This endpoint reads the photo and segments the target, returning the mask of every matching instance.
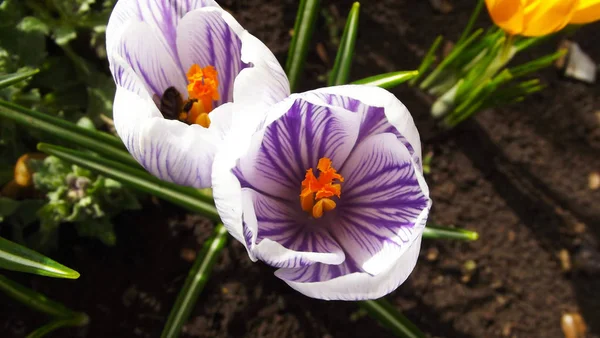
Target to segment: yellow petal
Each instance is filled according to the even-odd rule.
[[[571,20],[570,23],[577,24],[584,24],[599,20],[600,18],[600,0],[580,0]]]
[[[524,7],[523,0],[519,1],[511,0],[486,0],[486,4],[491,17],[495,24],[500,27],[508,33],[512,35],[518,35],[523,31],[524,25]]]
[[[528,1],[524,16],[524,26],[521,35],[534,37],[535,36],[541,36],[553,33],[559,31],[567,25],[573,16],[580,0],[539,0],[537,1]]]

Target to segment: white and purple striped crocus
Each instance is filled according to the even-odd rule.
[[[245,245],[252,260],[259,260],[278,268],[276,275],[295,289],[310,297],[331,300],[359,300],[379,298],[393,291],[406,280],[416,264],[423,231],[431,204],[428,188],[423,176],[419,135],[412,118],[405,106],[388,91],[375,87],[349,85],[321,89],[291,96],[270,108],[263,122],[257,127],[231,134],[226,141],[226,149],[216,155],[213,170],[213,195],[223,222],[233,236]]]
[[[106,37],[107,53],[111,71],[117,87],[113,110],[116,130],[135,159],[150,172],[162,179],[180,184],[201,188],[210,186],[212,165],[216,150],[237,116],[257,114],[289,95],[289,85],[286,75],[273,55],[265,45],[242,28],[233,17],[212,0],[119,0],[113,11],[107,27]]]

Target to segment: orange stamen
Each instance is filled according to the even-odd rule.
[[[329,158],[324,157],[319,160],[317,167],[320,173],[318,179],[314,174],[312,169],[307,169],[304,179],[301,184],[300,204],[303,210],[310,213],[314,218],[318,218],[322,217],[324,212],[332,210],[336,207],[336,202],[329,198],[335,196],[340,198],[341,194],[341,185],[337,182],[343,182],[344,178],[331,166],[332,162]]]
[[[210,120],[207,115],[213,110],[213,102],[220,99],[218,88],[219,83],[218,78],[218,74],[216,70],[213,66],[207,66],[203,68],[196,64],[193,64],[188,71],[187,75],[188,83],[187,89],[189,97],[187,101],[198,100],[192,104],[192,107],[186,117],[187,122],[199,124],[207,128],[210,126]]]

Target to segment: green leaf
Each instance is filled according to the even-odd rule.
[[[32,309],[58,318],[72,318],[81,316],[82,314],[69,309],[62,304],[52,300],[43,295],[17,283],[9,279],[2,275],[0,275],[0,290],[4,292],[6,295]]]
[[[221,223],[215,227],[212,238],[205,241],[202,249],[189,272],[185,282],[179,293],[174,305],[170,313],[166,324],[161,334],[161,338],[171,338],[178,337],[182,329],[197,301],[198,297],[203,289],[208,280],[212,268],[219,254],[226,244],[228,232]]]
[[[384,326],[391,330],[396,336],[404,338],[424,338],[425,336],[414,324],[403,315],[391,304],[383,298],[377,300],[361,301],[360,306],[364,308],[371,316],[377,320]]]
[[[20,82],[27,79],[31,77],[39,72],[39,69],[35,69],[33,70],[28,70],[11,74],[5,75],[1,75],[0,78],[0,89],[7,87]]]
[[[71,318],[59,318],[52,321],[40,327],[34,331],[29,334],[26,338],[39,338],[43,337],[52,332],[58,329],[65,327],[78,327],[87,325],[89,322],[89,317],[85,314],[81,313]]]
[[[347,83],[352,63],[358,29],[360,6],[359,2],[355,2],[352,7],[349,13],[344,31],[336,57],[334,65],[329,77],[328,85],[331,86],[339,85]]]
[[[154,195],[158,197],[179,205],[187,209],[204,215],[213,220],[219,220],[218,212],[213,204],[207,200],[212,201],[212,198],[205,195],[195,189],[177,186],[175,184],[163,181],[143,171],[95,155],[48,144],[41,143],[37,145],[39,150],[46,153],[83,167],[93,170],[102,175],[111,178],[140,191]]]
[[[418,75],[418,71],[397,71],[399,72],[394,72],[377,75],[366,78],[352,82],[352,84],[356,84],[376,86],[386,89],[392,88],[412,79]]]
[[[440,45],[444,38],[440,35],[436,39],[426,54],[421,63],[418,69],[417,68],[418,73],[415,77],[410,80],[410,86],[414,85],[421,76],[426,72],[436,59],[435,54]]]
[[[74,27],[71,26],[67,24],[64,24],[54,29],[53,33],[53,37],[55,41],[58,45],[63,46],[67,44],[72,40],[73,40],[77,37],[77,33]]]
[[[424,228],[423,234],[423,238],[428,239],[448,239],[459,240],[474,241],[479,238],[479,234],[476,232],[463,229],[437,227],[429,226],[429,225]]]
[[[304,68],[310,42],[319,12],[320,0],[301,0],[296,18],[293,35],[288,54],[286,66],[286,71],[290,84],[291,91],[294,92],[297,88],[299,80]]]
[[[476,6],[469,19],[469,20],[462,33],[455,45],[460,45],[471,33],[473,27],[482,9],[484,4],[484,0],[478,0],[478,2]]]
[[[8,270],[24,272],[50,277],[73,279],[79,278],[79,273],[51,259],[21,245],[17,244],[0,237],[0,267]]]
[[[16,28],[24,32],[36,32],[40,33],[44,35],[48,35],[50,33],[50,29],[47,24],[36,17],[30,16],[23,18]]]
[[[30,128],[39,130],[47,133],[66,142],[72,143],[103,155],[107,157],[136,168],[140,168],[139,164],[125,151],[122,142],[117,138],[105,133],[86,129],[64,120],[45,114],[40,113],[6,101],[0,100],[0,117],[6,118]]]

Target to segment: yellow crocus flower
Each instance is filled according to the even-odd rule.
[[[583,24],[595,21],[600,19],[600,0],[486,0],[486,5],[494,23],[512,35],[518,35],[534,37],[546,35],[560,30],[570,23],[575,24]]]

